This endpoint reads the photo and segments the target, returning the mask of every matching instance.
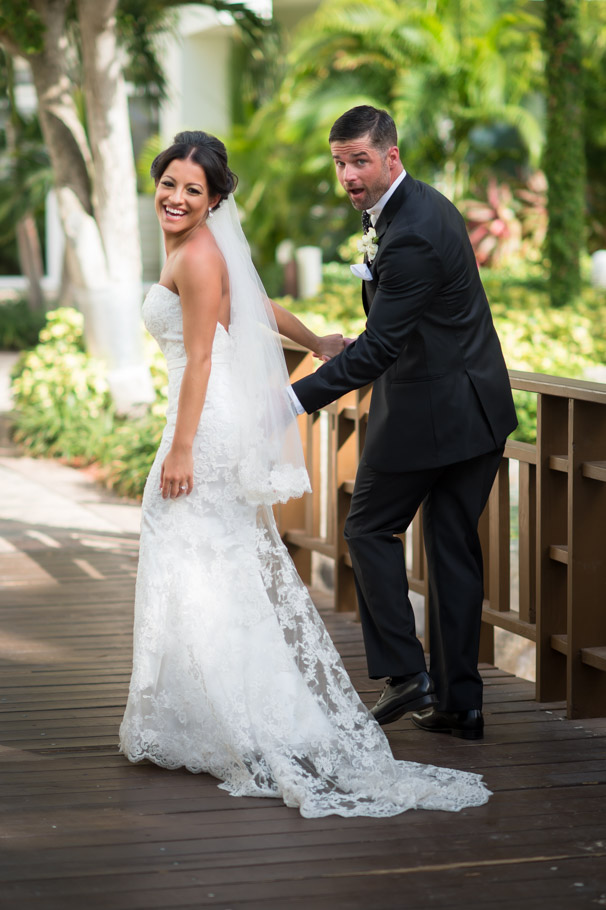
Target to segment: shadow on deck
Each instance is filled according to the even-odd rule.
[[[126,698],[130,670],[132,608],[137,549],[136,535],[39,527],[8,521],[0,523],[1,660],[0,767],[2,854],[0,907],[55,910],[216,908],[346,910],[415,910],[419,908],[561,908],[606,906],[606,720],[566,721],[562,704],[540,705],[534,702],[534,685],[484,664],[486,736],[479,744],[421,732],[406,717],[387,729],[395,757],[482,772],[494,795],[487,805],[458,814],[413,811],[391,819],[304,819],[278,801],[230,798],[209,776],[128,764],[117,750],[117,731]],[[332,612],[319,594],[316,599],[358,691],[369,706],[375,701],[380,685],[367,679],[361,631],[352,614]]]

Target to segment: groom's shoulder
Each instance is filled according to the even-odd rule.
[[[461,214],[451,200],[433,185],[415,178],[408,174],[402,186],[405,191],[399,201],[398,209],[394,218],[399,229],[419,230],[425,234],[430,224],[435,229],[439,224],[456,226],[463,220]]]
[[[442,192],[437,187],[418,179],[407,173],[404,183],[406,191],[403,202],[415,205],[425,205],[430,204],[437,205],[448,208],[456,208],[451,200]]]

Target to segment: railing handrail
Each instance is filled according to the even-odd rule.
[[[591,401],[606,403],[606,383],[589,380],[554,376],[549,374],[533,373],[515,370],[508,370],[512,388],[519,390],[542,394],[546,393],[557,397],[574,398],[578,400]]]
[[[606,401],[606,384],[595,380],[587,380],[541,373],[530,372],[510,369],[508,371],[512,388],[522,391],[527,391],[535,393],[547,393],[558,397],[573,398],[588,401],[596,401],[602,403]],[[282,336],[281,340],[284,348],[291,351],[307,352],[306,348]]]

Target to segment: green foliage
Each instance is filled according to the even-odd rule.
[[[102,364],[84,354],[82,340],[83,317],[74,310],[60,308],[47,314],[47,323],[40,333],[40,343],[31,351],[21,356],[13,373],[13,388],[16,412],[15,421],[15,439],[20,442],[34,455],[47,455],[66,458],[72,461],[90,461],[103,442],[113,422],[113,408]]]
[[[0,0],[0,37],[3,33],[25,54],[39,52],[43,46],[45,27],[41,16],[33,7],[31,0]]]
[[[0,350],[23,350],[31,347],[37,343],[39,333],[45,322],[45,314],[40,312],[32,312],[27,305],[27,301],[24,299],[16,301],[0,303]]]
[[[583,92],[585,112],[584,125],[584,137],[587,172],[587,214],[588,248],[590,252],[606,247],[606,126],[604,102],[606,95],[606,3],[585,0],[580,4],[581,28],[583,43]]]
[[[144,144],[136,163],[138,187],[138,192],[148,195],[154,195],[155,191],[155,184],[150,175],[151,166],[155,158],[162,152],[166,145],[161,136],[156,134],[149,137]]]
[[[540,20],[529,12],[527,0],[493,0],[460,0],[455,4],[445,0],[371,3],[366,0],[331,0],[320,5],[316,15],[304,21],[295,36],[281,86],[270,102],[263,106],[246,129],[237,132],[230,142],[231,159],[242,181],[237,197],[244,208],[247,234],[256,245],[256,261],[262,266],[271,259],[278,243],[287,237],[298,244],[314,243],[322,247],[326,259],[334,258],[337,247],[356,229],[358,217],[336,181],[327,141],[332,122],[349,107],[363,103],[389,108],[397,123],[404,164],[416,177],[438,183],[449,196],[460,194],[466,187],[469,175],[482,176],[488,168],[510,170],[538,160],[542,142],[541,123],[531,102],[541,83]]]
[[[100,476],[108,487],[121,495],[136,499],[142,495],[143,489],[161,439],[164,422],[163,416],[153,410],[134,421],[117,421],[96,459],[100,466]]]
[[[147,413],[136,419],[119,417],[113,408],[103,365],[86,354],[83,348],[83,322],[81,314],[69,308],[61,308],[47,314],[47,321],[39,336],[39,344],[20,358],[14,370],[12,387],[15,405],[14,437],[31,455],[58,457],[78,465],[95,463],[105,484],[123,495],[140,496],[161,437],[166,403],[167,375],[164,361],[156,347],[149,353],[150,369],[158,399]]]
[[[364,330],[365,316],[362,308],[360,292],[360,281],[353,276],[348,265],[337,263],[330,263],[323,266],[323,285],[317,297],[301,300],[285,297],[279,300],[281,304],[301,318],[312,331],[320,335],[335,332],[342,332],[347,335],[352,336],[359,334]]]
[[[550,263],[550,291],[552,306],[561,307],[573,300],[579,292],[581,284],[580,257],[585,241],[585,173],[582,53],[579,29],[579,13],[578,0],[545,0],[545,44],[547,56],[547,141],[545,150],[544,167],[548,182],[548,200],[549,228],[547,235],[547,253]]]

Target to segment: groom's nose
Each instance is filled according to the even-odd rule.
[[[348,184],[355,180],[356,175],[353,166],[349,164],[346,164],[343,169],[342,174],[343,183]]]

